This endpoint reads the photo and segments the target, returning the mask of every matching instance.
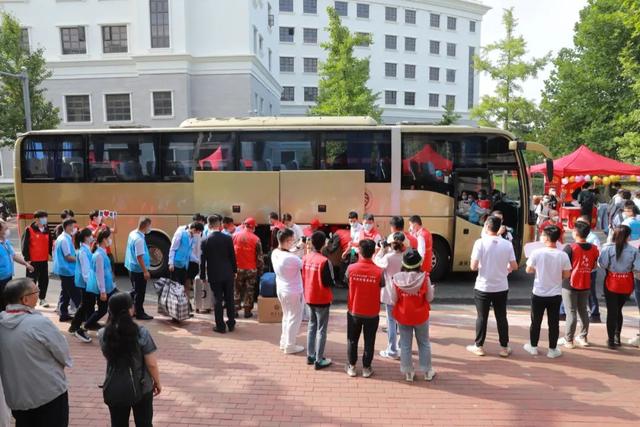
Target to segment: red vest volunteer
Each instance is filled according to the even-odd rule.
[[[383,270],[374,264],[372,260],[362,257],[355,263],[350,265],[347,270],[349,285],[348,310],[352,315],[366,317],[374,317],[378,316],[380,309],[380,288],[384,286],[383,277]]]
[[[240,232],[233,234],[233,242],[237,265],[237,268],[241,270],[257,270],[258,245],[260,245],[260,239],[253,233],[251,225],[246,221],[245,222],[245,228]]]
[[[572,289],[579,290],[589,290],[591,287],[591,273],[596,268],[599,255],[599,251],[596,246],[589,243],[574,243],[565,247],[565,251],[569,256],[572,266],[572,271],[569,284]]]
[[[22,250],[25,260],[32,262],[48,262],[52,249],[52,240],[46,224],[41,230],[39,225],[35,222],[25,229],[25,233],[22,246]]]
[[[423,273],[410,275],[406,273],[398,273],[394,278],[393,283],[396,299],[393,310],[393,315],[397,322],[403,325],[415,326],[424,323],[429,319],[430,307],[427,297],[429,282],[428,275]],[[419,289],[416,292],[418,285]]]
[[[303,257],[302,275],[304,291],[304,298],[306,303],[310,305],[321,306],[331,304],[333,297],[332,291],[330,285],[332,281],[331,266],[327,258],[314,250]]]
[[[422,227],[419,227],[412,233],[416,240],[417,247],[416,247],[423,259],[422,270],[427,273],[431,273],[432,269],[433,242],[432,234],[428,230]],[[424,243],[424,248],[421,248],[421,241],[425,242]],[[423,249],[423,253],[420,253],[420,249]]]

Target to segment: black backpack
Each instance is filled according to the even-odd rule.
[[[116,363],[112,364],[108,364],[106,377],[102,387],[104,403],[110,406],[123,406],[127,407],[132,406],[139,402],[143,397],[145,385],[145,368],[144,357],[139,346],[137,346],[137,351],[141,359],[140,369],[135,370],[133,357],[123,358],[118,359]]]

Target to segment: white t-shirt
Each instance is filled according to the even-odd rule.
[[[303,290],[302,277],[301,273],[302,265],[302,260],[295,254],[277,249],[272,251],[271,259],[274,271],[276,275],[276,284],[278,293],[291,294],[302,294]]]
[[[508,282],[507,277],[509,273],[508,269],[510,262],[516,261],[513,245],[509,241],[497,236],[484,236],[476,241],[473,247],[471,257],[471,261],[479,260],[479,267],[475,285],[475,289],[484,292],[502,292],[508,290]]]
[[[556,248],[552,248],[544,247],[533,251],[531,255],[527,261],[527,265],[536,269],[535,277],[533,285],[533,294],[540,297],[548,297],[562,295],[562,275],[563,271],[571,270],[572,266],[568,255],[563,251]]]

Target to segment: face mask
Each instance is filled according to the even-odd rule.
[[[107,241],[107,246],[110,246],[108,247],[112,246],[112,242],[113,243],[111,238],[110,237]]]
[[[11,235],[11,233],[10,229],[6,229],[4,233],[4,237],[5,239],[9,239],[10,235]]]
[[[373,228],[373,224],[366,223],[363,225],[363,229],[368,232],[372,230]]]
[[[78,231],[78,228],[73,228],[72,233],[71,231],[71,235],[75,235]]]
[[[145,235],[148,235],[151,231],[150,227],[149,229],[148,227],[144,232]]]
[[[468,196],[464,195],[461,197],[463,198],[461,199],[466,201],[468,198]]]
[[[47,225],[48,219],[46,217],[42,217],[40,218],[39,219],[39,223],[44,226]]]
[[[550,218],[555,222],[558,222],[559,221],[559,217],[555,216]]]

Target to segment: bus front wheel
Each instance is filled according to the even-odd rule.
[[[170,247],[170,243],[167,238],[158,233],[151,232],[146,238],[146,241],[148,246],[150,258],[150,266],[149,271],[152,278],[166,277],[168,272],[168,256]]]
[[[438,236],[433,236],[433,247],[432,270],[430,276],[433,281],[437,281],[443,279],[449,271],[450,259],[450,252],[447,243],[443,239]]]

